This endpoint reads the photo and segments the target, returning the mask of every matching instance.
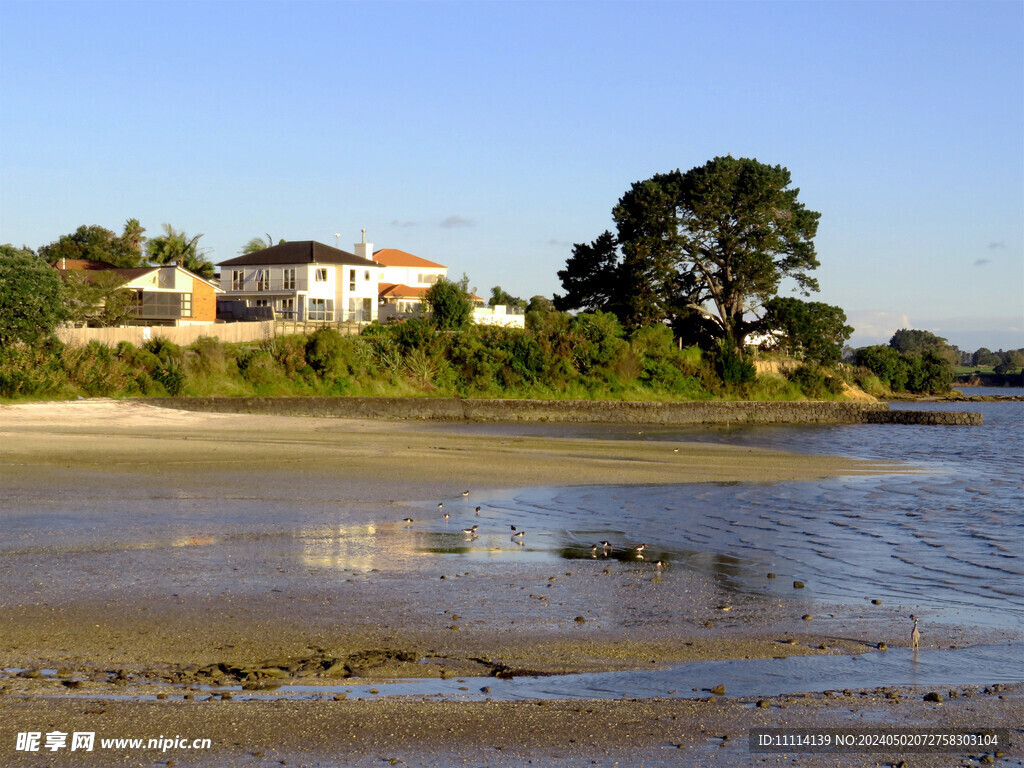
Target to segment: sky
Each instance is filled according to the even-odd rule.
[[[525,298],[562,292],[557,275],[577,242],[589,242],[612,226],[611,209],[633,182],[730,154],[788,168],[803,205],[822,214],[816,239],[821,291],[809,298],[843,307],[855,331],[851,344],[883,343],[900,327],[930,330],[966,350],[1024,347],[1024,4],[1017,2],[404,2],[0,2],[0,241],[38,248],[88,223],[119,231],[130,217],[156,235],[165,222],[196,236],[214,263],[233,258],[253,236],[319,241],[351,251],[363,227],[376,248],[398,248],[446,265],[485,297],[495,285]]]

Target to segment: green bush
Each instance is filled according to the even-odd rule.
[[[323,328],[310,335],[305,346],[305,359],[312,370],[323,379],[333,379],[343,374],[345,365],[342,355],[342,335],[337,331],[330,328]]]
[[[813,399],[821,399],[831,397],[840,394],[844,391],[844,381],[835,371],[812,362],[799,365],[790,376],[790,380],[801,388],[804,394]]]

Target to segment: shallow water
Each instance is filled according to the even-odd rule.
[[[245,691],[239,685],[189,687],[189,691],[231,692],[235,700],[297,699],[329,699],[342,692],[350,699],[372,699],[396,696],[439,697],[463,700],[572,699],[603,699],[628,697],[695,698],[706,697],[714,686],[725,685],[725,696],[744,698],[770,697],[801,692],[907,686],[945,690],[954,686],[988,686],[1019,681],[1013,662],[1024,657],[1024,643],[982,645],[956,650],[922,650],[896,649],[853,655],[810,655],[781,658],[691,662],[662,669],[512,678],[479,677],[403,679],[363,683],[356,677],[334,685],[286,685],[263,691]],[[155,694],[98,694],[88,691],[83,697],[135,700],[154,698]],[[177,686],[166,686],[172,697]]]
[[[909,463],[921,469],[921,474],[844,478],[819,483],[709,484],[655,487],[532,489],[496,503],[510,516],[519,515],[521,524],[558,532],[561,555],[581,556],[600,536],[625,549],[643,541],[652,545],[651,554],[692,567],[709,562],[723,582],[737,589],[791,593],[794,578],[807,584],[805,596],[843,602],[862,601],[865,596],[907,606],[909,613],[929,612],[931,617],[1020,631],[1024,626],[1024,514],[1021,510],[1024,443],[1024,402],[894,404],[894,408],[981,411],[985,416],[983,427],[869,425],[736,427],[727,429],[596,427],[589,425],[517,425],[509,431],[580,436],[612,436],[627,440],[701,441]],[[766,572],[776,573],[779,579],[765,580]]]

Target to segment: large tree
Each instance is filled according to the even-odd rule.
[[[835,365],[840,359],[844,345],[855,329],[846,324],[846,313],[839,307],[820,302],[809,302],[791,297],[774,297],[765,304],[765,315],[758,329],[774,341],[768,345],[782,350],[792,356],[827,365]]]
[[[215,270],[214,265],[203,256],[204,250],[198,248],[198,240],[204,236],[200,234],[189,238],[184,231],[177,231],[169,224],[164,223],[163,234],[150,239],[147,245],[147,254],[150,262],[157,265],[178,265],[206,279],[213,277]]]
[[[819,287],[809,272],[818,266],[813,240],[820,215],[801,204],[787,169],[744,158],[719,157],[685,173],[677,170],[634,183],[612,210],[618,235],[607,232],[589,246],[577,244],[565,271],[558,273],[568,294],[555,298],[560,309],[605,309],[616,312],[627,327],[700,316],[713,335],[739,350],[762,305],[778,293],[782,279],[791,279],[804,294]]]
[[[9,244],[0,245],[0,347],[19,342],[32,343],[49,335],[68,315],[63,300],[63,289],[57,271],[27,248],[17,248]]]
[[[74,233],[61,236],[58,240],[40,248],[39,255],[46,261],[52,264],[62,259],[85,260],[104,262],[122,268],[139,266],[142,262],[141,235],[145,230],[138,226],[137,220],[131,219],[126,222],[124,232],[120,237],[112,231],[97,225],[81,225]]]
[[[434,325],[438,328],[444,330],[452,330],[461,328],[467,325],[472,320],[473,304],[468,289],[468,279],[464,276],[461,281],[455,282],[440,277],[425,293],[424,298],[431,312],[431,318]]]
[[[958,365],[960,361],[960,352],[953,346],[947,343],[947,339],[938,336],[928,331],[915,329],[900,329],[894,333],[889,342],[889,346],[904,354],[911,355],[920,355],[929,350],[933,350],[952,365]]]

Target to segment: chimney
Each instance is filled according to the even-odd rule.
[[[361,229],[362,234],[362,238],[361,242],[354,245],[354,255],[373,261],[373,244],[366,241],[366,228]]]

